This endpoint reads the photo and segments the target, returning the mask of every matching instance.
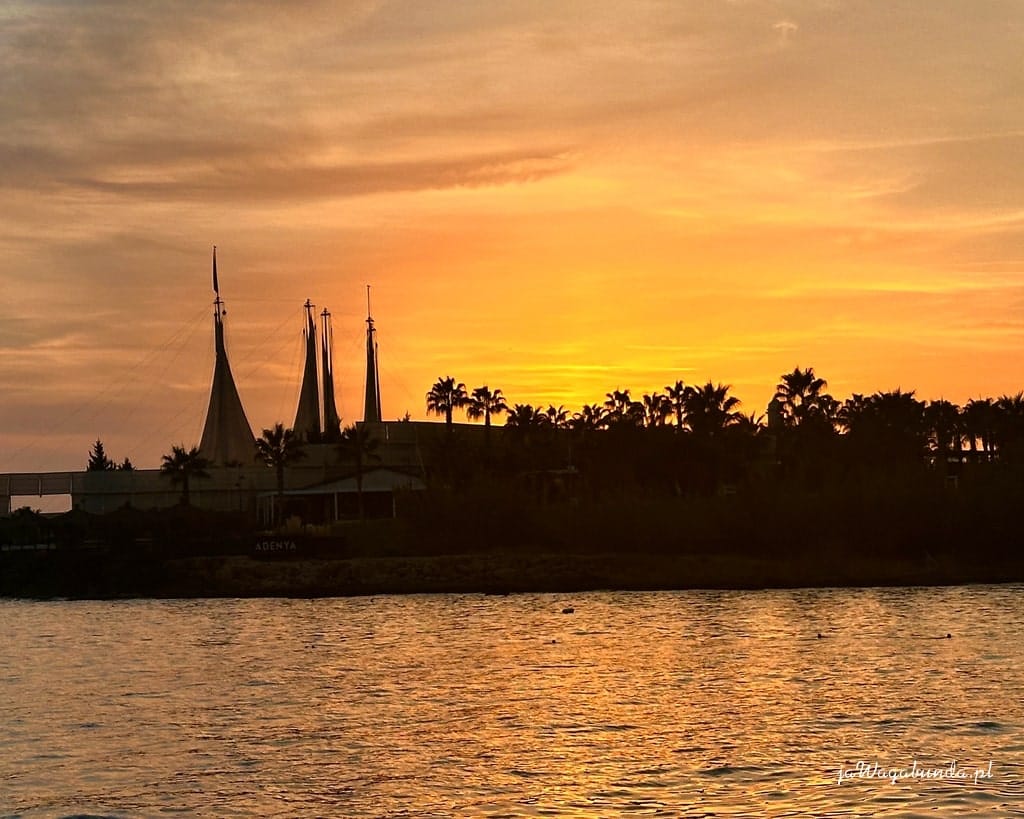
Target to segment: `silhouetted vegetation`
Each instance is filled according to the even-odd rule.
[[[445,418],[446,426],[450,434],[453,427],[453,414],[455,409],[467,406],[469,400],[463,383],[456,383],[453,377],[449,376],[437,381],[426,395],[426,407],[428,412]]]
[[[339,455],[343,461],[350,461],[354,469],[354,476],[356,481],[359,516],[361,520],[365,518],[365,514],[363,490],[363,478],[367,464],[380,460],[377,450],[380,444],[379,440],[373,437],[368,426],[352,424],[342,430],[339,443],[337,447]]]
[[[134,468],[129,458],[125,457],[119,465],[107,456],[104,445],[101,440],[97,439],[90,453],[86,468],[87,471],[128,470],[133,470]]]
[[[192,478],[198,478],[209,477],[207,470],[211,465],[209,460],[201,455],[196,445],[187,450],[181,445],[172,447],[172,453],[163,455],[160,470],[161,474],[168,476],[174,484],[180,483],[182,487],[182,494],[181,503],[185,506],[190,505],[190,483]]]
[[[840,562],[855,551],[859,559],[891,553],[923,560],[969,547],[976,555],[1015,557],[1023,544],[1015,508],[1024,493],[1024,394],[972,400],[962,408],[946,400],[924,401],[901,389],[835,399],[812,367],[783,374],[765,414],[745,413],[727,384],[685,385],[682,380],[639,398],[621,386],[569,416],[564,407],[512,403],[497,442],[486,438],[487,458],[480,457],[482,445],[460,438],[429,464],[435,480],[428,495],[411,501],[407,514],[422,543],[450,544],[459,531],[494,549],[537,548],[722,552]],[[466,416],[481,418],[475,408]]]
[[[103,471],[115,469],[115,464],[107,455],[103,444],[101,440],[97,439],[90,453],[86,468],[87,471]]]
[[[286,428],[279,421],[274,427],[263,430],[261,435],[255,442],[256,455],[257,459],[275,471],[278,502],[275,508],[275,516],[278,523],[283,519],[285,500],[285,471],[286,467],[306,457],[301,441],[292,428]]]

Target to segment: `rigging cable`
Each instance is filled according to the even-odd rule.
[[[205,305],[196,315],[177,327],[173,333],[160,344],[150,350],[118,379],[108,385],[88,400],[78,405],[70,412],[65,414],[39,435],[34,436],[21,446],[11,452],[12,460],[38,447],[42,439],[48,438],[65,432],[73,421],[90,421],[102,409],[110,405],[113,400],[121,394],[128,383],[133,382],[135,374],[142,368],[150,364],[162,353],[175,343],[186,330],[194,330],[197,323],[209,310]]]

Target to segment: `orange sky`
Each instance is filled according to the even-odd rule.
[[[343,419],[362,417],[364,285],[374,285],[385,417],[424,417],[424,394],[439,375],[502,388],[511,401],[578,406],[625,386],[638,395],[681,379],[730,383],[747,411],[762,412],[782,371],[813,365],[837,397],[898,387],[957,401],[1020,390],[1024,320],[1024,68],[1024,7],[1016,3],[706,0],[702,2],[389,2],[203,3],[201,14],[172,3],[12,2],[0,12],[0,471],[80,468],[97,436],[114,457],[153,467],[172,444],[199,440],[212,370],[210,245],[217,244],[233,372],[254,429],[294,419],[303,301],[333,311]]]

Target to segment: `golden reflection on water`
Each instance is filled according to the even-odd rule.
[[[1024,651],[1018,638],[1024,624],[1021,586],[920,589],[394,597],[352,599],[0,603],[0,702],[6,730],[0,742],[0,811],[32,817],[85,813],[147,817],[175,809],[200,815],[327,816],[1003,816],[1024,815]],[[866,761],[888,767],[943,767],[953,760],[970,767],[994,764],[990,782],[854,779],[838,784],[838,770]]]

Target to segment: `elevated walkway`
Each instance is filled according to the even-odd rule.
[[[39,497],[53,495],[74,495],[75,477],[85,473],[65,472],[48,472],[44,473],[0,473],[0,515],[8,515],[11,511],[11,497],[30,496]]]

